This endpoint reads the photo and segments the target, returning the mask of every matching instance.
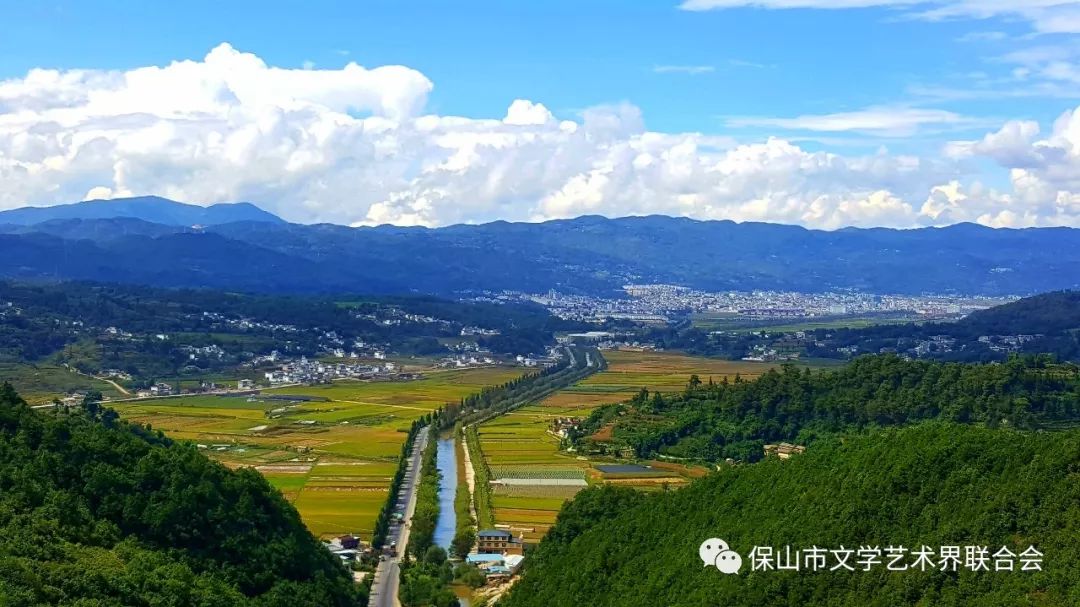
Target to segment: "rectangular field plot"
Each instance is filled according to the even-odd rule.
[[[532,513],[531,516],[540,516],[546,523],[547,519],[546,512],[556,512],[560,509],[566,498],[558,497],[526,496],[509,496],[497,494],[494,501],[496,509],[505,509]]]
[[[305,487],[293,501],[294,505],[301,513],[305,523],[315,536],[351,533],[370,538],[373,529],[374,521],[388,494],[388,489],[344,490],[334,488],[320,489],[312,489]]]
[[[541,478],[503,478],[491,481],[492,485],[519,486],[571,486],[584,487],[588,484],[584,478],[571,479],[561,478],[551,478],[547,479]]]
[[[563,460],[570,459],[565,456],[560,456],[555,453],[553,449],[535,449],[531,450],[496,451],[487,457],[488,462],[492,465],[519,465],[534,464],[540,466],[549,465],[553,463],[559,463]]]
[[[616,477],[620,476],[627,477],[639,477],[666,476],[670,474],[668,472],[634,464],[599,464],[594,467],[601,472],[605,477]]]
[[[542,466],[506,466],[494,465],[489,467],[493,478],[497,480],[504,479],[541,479],[546,480],[550,479],[565,480],[585,480],[585,474],[582,468]]]
[[[535,509],[522,507],[517,508],[507,507],[504,508],[496,507],[496,516],[497,520],[504,521],[510,525],[533,525],[537,524],[550,525],[554,523],[557,515],[557,511],[553,509],[545,509],[539,508]],[[523,503],[522,506],[528,505]]]
[[[575,496],[579,491],[583,489],[585,485],[492,485],[492,492],[495,497],[496,504],[506,504],[506,498],[522,498],[534,500],[552,500],[547,505],[555,505],[554,510],[558,510],[564,501]]]

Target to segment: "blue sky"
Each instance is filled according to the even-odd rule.
[[[646,130],[665,134],[696,133],[746,145],[780,137],[807,153],[827,152],[851,156],[919,156],[938,178],[967,178],[1004,191],[1009,187],[1009,166],[1002,166],[1000,154],[968,152],[945,168],[933,167],[949,142],[978,140],[1011,122],[1035,121],[1044,137],[1061,114],[1076,107],[1080,77],[1068,71],[1078,54],[1075,29],[1080,32],[1080,1],[1044,0],[693,0],[684,7],[673,1],[419,2],[397,0],[358,2],[0,2],[6,33],[0,41],[0,79],[21,80],[33,69],[124,71],[186,59],[199,61],[222,42],[280,68],[340,70],[351,61],[368,68],[398,64],[419,72],[433,84],[423,103],[423,114],[500,120],[516,98],[542,104],[558,120],[578,120],[587,108],[627,104],[638,108]],[[370,109],[349,108],[354,117],[370,116]]]
[[[221,42],[255,53],[273,65],[339,67],[352,60],[366,66],[401,64],[420,70],[436,83],[429,108],[437,113],[471,116],[500,116],[513,98],[540,100],[558,115],[570,115],[584,107],[627,100],[642,108],[650,129],[731,133],[724,118],[748,116],[790,117],[851,111],[878,105],[938,108],[990,119],[1054,119],[1065,107],[1058,99],[940,101],[912,91],[916,87],[969,87],[975,73],[1004,77],[1012,67],[999,59],[1010,50],[1025,46],[1009,40],[963,40],[993,31],[1017,38],[1030,34],[1029,24],[1013,19],[924,21],[907,18],[896,8],[841,10],[765,10],[746,8],[700,12],[682,10],[672,1],[426,2],[386,0],[362,2],[95,2],[3,3],[7,34],[0,43],[0,77],[17,77],[34,67],[122,69],[186,58],[196,59]],[[745,128],[739,132],[762,133],[768,129]],[[660,72],[664,67],[696,70]]]

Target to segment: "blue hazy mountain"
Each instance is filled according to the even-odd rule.
[[[206,209],[254,209],[248,214],[178,219],[188,206],[156,198],[148,204],[161,211],[153,216],[67,219],[41,216],[41,222],[17,225],[0,213],[0,277],[148,282],[162,286],[200,286],[272,292],[416,292],[442,294],[508,290],[543,292],[548,290],[611,295],[628,283],[669,283],[709,290],[762,289],[814,292],[849,289],[880,293],[1028,294],[1080,287],[1080,230],[1068,228],[995,229],[971,224],[907,230],[877,228],[822,231],[787,225],[696,220],[655,216],[612,219],[594,216],[537,223],[498,222],[431,229],[388,226],[356,228],[329,224],[305,225],[287,223],[248,205],[220,205]],[[82,203],[95,209],[122,209],[114,203]]]
[[[181,203],[154,196],[104,200],[94,200],[47,207],[26,207],[0,212],[0,224],[32,225],[54,220],[73,220],[129,218],[170,226],[216,225],[244,221],[283,223],[282,219],[249,203],[216,204],[207,207]]]

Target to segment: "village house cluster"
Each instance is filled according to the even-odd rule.
[[[741,358],[745,361],[764,362],[789,361],[798,360],[800,355],[798,350],[781,346],[774,343],[769,345],[763,344],[755,344],[747,355]]]
[[[22,310],[15,306],[13,302],[8,301],[0,305],[0,318],[16,317],[22,315]]]
[[[400,376],[398,365],[393,362],[386,362],[380,365],[354,362],[344,362],[332,363],[315,360],[310,360],[302,356],[300,359],[283,364],[280,368],[265,373],[266,381],[272,385],[302,383],[306,384],[330,382],[336,379],[372,379],[378,377]]]
[[[212,343],[211,345],[198,347],[196,346],[181,346],[179,350],[188,355],[189,360],[193,361],[197,361],[201,359],[212,359],[221,360],[227,355],[226,351],[220,346]]]
[[[992,352],[1001,353],[1011,353],[1020,352],[1025,345],[1043,337],[1043,335],[1035,335],[1022,334],[1018,335],[988,335],[980,336],[977,340],[977,345],[970,343],[958,343],[958,339],[942,335],[932,336],[928,339],[914,340],[914,343],[901,341],[896,347],[888,346],[879,348],[875,353],[895,353],[906,359],[915,359],[984,347]],[[837,350],[852,356],[861,353],[866,353],[857,346],[842,347]]]
[[[216,324],[223,328],[226,328],[243,331],[252,331],[257,330],[271,332],[281,332],[294,333],[300,331],[296,326],[288,324],[274,323],[248,318],[231,318],[216,312],[205,311],[201,314],[204,319]]]
[[[980,343],[985,344],[993,351],[998,352],[1016,352],[1020,350],[1023,345],[1034,341],[1044,336],[1041,335],[1030,335],[1022,334],[1020,335],[1004,335],[980,336],[978,340]]]
[[[492,366],[497,364],[496,360],[490,356],[485,356],[477,354],[456,354],[442,358],[435,366],[445,368],[465,368],[485,366]]]
[[[582,422],[581,418],[575,417],[556,417],[551,422],[548,429],[548,433],[560,439],[568,439],[572,433],[578,431]]]

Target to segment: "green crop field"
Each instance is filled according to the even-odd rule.
[[[150,425],[172,437],[196,442],[211,456],[232,467],[248,466],[256,468],[296,506],[307,525],[318,536],[353,533],[369,538],[378,512],[385,500],[407,430],[414,420],[448,402],[454,402],[489,385],[501,384],[523,373],[519,368],[499,367],[478,369],[427,371],[420,380],[375,382],[345,381],[329,385],[270,389],[254,397],[195,396],[116,403],[111,404],[125,419]],[[319,396],[319,401],[270,400],[266,396]]]
[[[549,511],[558,511],[567,497],[573,497],[556,494],[550,497],[526,495],[508,495],[496,492],[494,496],[494,503],[496,510],[501,508],[506,509],[525,510],[546,512]]]
[[[578,486],[550,486],[528,485],[517,485],[515,486],[494,486],[492,493],[494,502],[496,507],[511,507],[512,502],[507,500],[516,499],[524,500],[535,508],[540,508],[557,512],[565,501],[573,497],[585,487]]]
[[[511,466],[491,465],[490,468],[493,478],[497,479],[506,478],[531,479],[584,479],[585,475],[581,468],[569,468],[527,466]]]
[[[748,379],[756,377],[773,366],[765,363],[719,360],[666,352],[606,351],[608,368],[548,397],[540,402],[526,406],[482,424],[478,429],[482,449],[493,478],[551,479],[564,478],[585,478],[592,482],[613,482],[647,490],[655,490],[684,483],[702,470],[674,466],[669,470],[644,472],[638,475],[602,475],[589,459],[560,450],[560,440],[548,432],[553,419],[559,417],[584,417],[601,405],[630,399],[644,386],[652,391],[681,391],[691,376],[696,374],[704,381],[739,375]],[[496,522],[507,525],[524,534],[527,541],[537,541],[554,521],[560,506],[579,491],[580,487],[530,485],[496,486],[492,491]]]

